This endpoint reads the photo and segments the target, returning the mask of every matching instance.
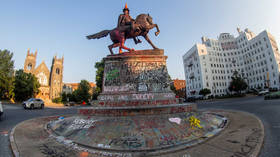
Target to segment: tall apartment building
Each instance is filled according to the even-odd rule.
[[[224,95],[229,93],[228,89],[233,73],[236,71],[244,78],[250,88],[275,88],[280,89],[280,55],[277,44],[274,37],[268,32],[266,30],[257,35],[256,35],[248,29],[241,31],[238,27],[237,30],[239,35],[236,37],[228,33],[221,33],[217,39],[210,39],[202,36],[202,44],[196,44],[188,51],[183,56],[186,85],[186,92],[187,96],[198,96],[201,89],[206,88],[210,89],[212,95]]]

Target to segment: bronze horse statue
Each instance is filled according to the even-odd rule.
[[[148,36],[149,30],[153,29],[155,26],[157,30],[155,33],[156,37],[160,32],[158,25],[153,23],[152,18],[149,14],[141,14],[136,17],[134,25],[138,26],[136,30],[131,28],[129,27],[131,26],[126,26],[123,28],[118,27],[113,29],[114,30],[104,30],[98,33],[91,35],[87,36],[87,39],[99,39],[105,37],[109,34],[113,44],[108,46],[109,49],[111,54],[113,54],[112,48],[119,47],[119,53],[122,53],[122,49],[128,50],[130,52],[135,50],[133,49],[127,48],[124,44],[126,39],[129,39],[134,37],[143,36],[146,40],[154,49],[158,49],[152,42]]]

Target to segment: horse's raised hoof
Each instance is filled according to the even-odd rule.
[[[132,48],[132,49],[129,50],[129,52],[134,52],[136,50]]]
[[[160,49],[156,47],[152,48],[156,50],[158,49]]]
[[[160,32],[155,32],[155,36],[158,36]]]
[[[142,42],[139,38],[137,41],[137,45],[139,43],[143,43]]]

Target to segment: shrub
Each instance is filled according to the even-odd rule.
[[[62,103],[62,98],[60,97],[56,98],[51,101],[54,103]]]

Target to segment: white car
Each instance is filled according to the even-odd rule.
[[[0,102],[0,120],[3,115],[3,111],[4,113],[3,108],[1,101]]]
[[[258,95],[264,95],[269,93],[269,90],[265,89],[267,90],[262,90],[258,92]]]
[[[43,109],[44,107],[44,101],[40,99],[35,98],[31,98],[26,101],[24,101],[22,105],[23,105],[24,109],[31,108],[29,109],[39,108]]]

